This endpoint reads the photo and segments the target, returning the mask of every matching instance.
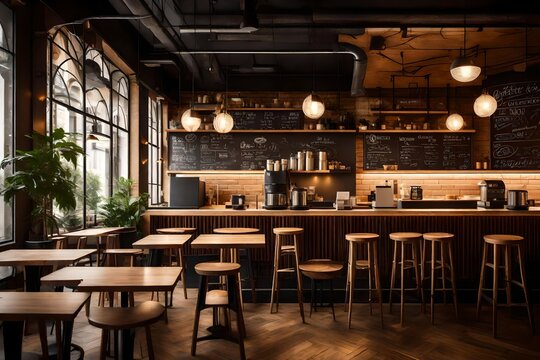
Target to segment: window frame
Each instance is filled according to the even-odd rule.
[[[163,139],[163,126],[162,122],[163,116],[163,110],[162,103],[159,99],[154,100],[152,96],[148,96],[148,165],[148,182],[149,206],[162,204],[161,197],[163,189],[163,163],[162,159]],[[154,111],[153,107],[155,103],[156,108],[155,112],[156,118],[154,123],[153,121]],[[160,158],[154,159],[154,149]],[[157,187],[157,199],[154,195],[154,187]],[[154,179],[154,167],[157,175],[157,179]],[[156,128],[152,127],[155,122]],[[156,136],[153,136],[154,132]]]

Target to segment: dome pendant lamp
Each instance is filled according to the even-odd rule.
[[[234,125],[234,120],[232,116],[227,112],[228,104],[228,77],[226,74],[225,104],[225,107],[224,111],[216,115],[213,122],[214,129],[219,133],[228,133],[233,129]],[[228,70],[227,73],[228,75]]]
[[[449,130],[454,131],[458,131],[462,129],[464,125],[464,121],[463,117],[459,114],[458,113],[454,113],[450,115],[449,115],[446,121],[446,126]]]
[[[475,101],[473,107],[475,114],[480,117],[489,117],[494,114],[497,109],[497,102],[495,98],[488,93],[485,88],[482,93]],[[484,51],[484,81],[487,77],[487,51]]]
[[[450,72],[452,77],[456,80],[460,82],[470,82],[474,80],[479,76],[481,72],[481,68],[475,65],[473,59],[466,57],[466,28],[464,25],[464,46],[462,52],[460,49],[460,56],[452,61],[450,68]]]
[[[196,74],[192,73],[192,95],[191,108],[187,109],[182,115],[181,120],[182,127],[189,132],[193,132],[198,130],[201,124],[201,118],[199,114],[194,110],[194,93],[195,79],[195,75]],[[195,48],[197,48],[196,20],[194,20],[194,24],[195,32],[194,36],[195,38]],[[194,1],[194,7],[196,11],[196,4]]]

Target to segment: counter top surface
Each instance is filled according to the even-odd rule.
[[[531,207],[528,211],[523,211],[500,209],[486,209],[482,208],[472,209],[399,209],[395,208],[363,209],[342,210],[328,209],[288,210],[277,210],[255,209],[237,210],[227,209],[223,206],[208,206],[198,209],[178,209],[161,207],[148,209],[144,216],[421,216],[512,216],[540,216],[540,207]]]

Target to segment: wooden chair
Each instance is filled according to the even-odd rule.
[[[88,317],[89,324],[102,329],[100,352],[100,359],[105,360],[109,331],[116,331],[141,327],[145,328],[149,360],[155,359],[154,351],[152,342],[150,325],[156,322],[162,318],[165,310],[165,307],[157,302],[151,301],[146,301],[136,306],[127,308],[117,307],[102,307],[92,308]],[[124,354],[124,358],[127,356],[129,355]]]

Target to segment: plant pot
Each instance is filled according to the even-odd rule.
[[[132,248],[132,244],[136,241],[138,240],[137,232],[136,228],[127,228],[123,230],[118,232],[120,245],[120,248]]]
[[[50,249],[54,248],[54,241],[52,240],[29,240],[25,241],[25,248],[28,249]]]

